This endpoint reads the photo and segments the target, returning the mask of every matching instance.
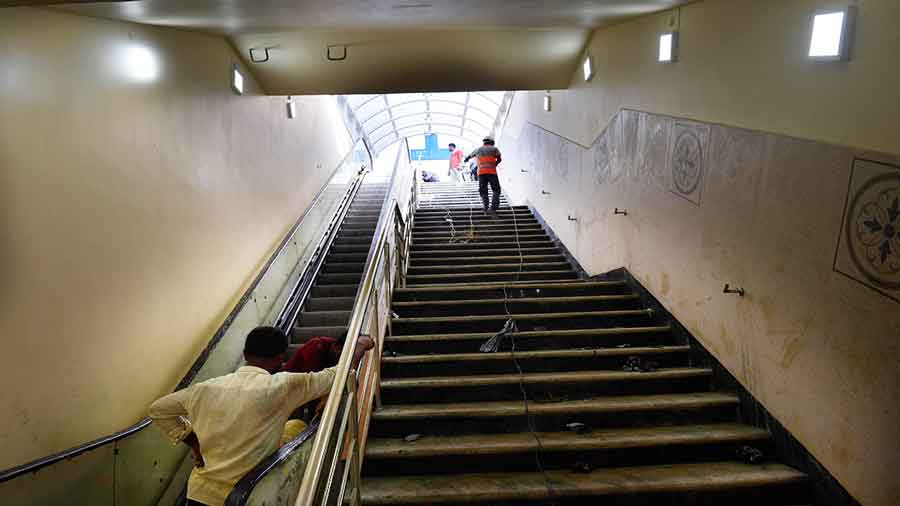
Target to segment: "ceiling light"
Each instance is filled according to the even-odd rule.
[[[548,112],[551,111],[551,96],[548,91],[548,93],[543,97],[543,109]]]
[[[660,62],[667,63],[674,62],[677,57],[677,32],[671,32],[660,35],[658,61]]]
[[[584,80],[588,81],[592,78],[593,74],[593,69],[592,58],[589,54],[585,59],[582,66],[583,70]]]
[[[811,39],[808,56],[814,60],[829,61],[847,60],[849,56],[849,48],[852,37],[853,20],[855,11],[851,6],[841,10],[824,12],[814,15]]]
[[[237,66],[233,66],[232,81],[232,88],[238,95],[242,95],[244,88],[243,89],[244,78],[242,74],[239,70]]]

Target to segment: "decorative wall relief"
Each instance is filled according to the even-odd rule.
[[[665,172],[667,156],[667,149],[672,122],[669,118],[645,113],[640,113],[638,120],[635,161],[636,174],[639,181],[658,188],[664,192],[668,187]]]
[[[708,152],[710,131],[709,126],[688,122],[676,121],[673,126],[669,151],[667,173],[669,180],[669,190],[673,193],[690,201],[699,206],[701,201],[702,187]]]
[[[900,302],[900,167],[857,158],[853,165],[841,232],[835,257],[835,270],[895,300]]]

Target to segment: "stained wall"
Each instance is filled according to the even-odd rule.
[[[900,407],[900,239],[896,233],[900,220],[900,139],[889,125],[899,117],[891,90],[898,77],[889,52],[900,47],[885,19],[896,3],[860,0],[859,39],[852,63],[813,67],[802,60],[805,41],[792,33],[821,2],[715,1],[695,3],[681,10],[682,60],[672,66],[653,63],[655,43],[666,17],[647,18],[595,33],[592,45],[598,73],[589,84],[574,76],[572,90],[555,92],[551,113],[541,110],[542,92],[518,93],[498,145],[504,153],[501,177],[507,192],[516,200],[533,204],[582,265],[593,275],[626,266],[863,505],[893,505],[900,494],[894,471],[900,466],[900,439],[896,438]],[[722,293],[725,283],[746,289],[745,297]]]
[[[0,9],[0,160],[0,383],[0,468],[10,467],[121,429],[145,416],[147,404],[177,383],[294,221],[306,208],[350,146],[330,97],[297,98],[298,120],[287,120],[284,97],[266,97],[224,38],[175,30],[95,19],[35,9]],[[229,83],[234,63],[245,71],[245,96],[236,96]]]

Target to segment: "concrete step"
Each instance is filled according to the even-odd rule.
[[[596,311],[640,308],[640,297],[634,293],[617,295],[537,297],[520,297],[468,299],[412,301],[398,301],[393,304],[393,309],[400,317],[413,316],[418,317],[505,314],[550,313]],[[509,293],[509,295],[518,295],[518,293]]]
[[[451,242],[447,240],[439,241],[413,241],[410,247],[413,256],[420,254],[440,251],[465,250],[467,254],[477,251],[483,247],[487,250],[500,249],[512,250],[516,252],[536,248],[555,248],[555,244],[548,237],[530,238],[519,237],[518,241],[513,237],[506,236],[487,238],[476,236],[476,239],[466,242]]]
[[[620,310],[516,314],[512,316],[520,331],[579,329],[596,329],[601,328],[643,326],[653,324],[654,318],[653,311],[646,309],[626,309]],[[438,317],[402,317],[392,319],[393,331],[399,335],[432,332],[472,332],[499,331],[511,316],[506,314],[452,316]]]
[[[435,258],[469,258],[481,256],[514,256],[517,258],[521,251],[521,255],[555,255],[559,254],[558,248],[553,245],[534,247],[524,247],[520,248],[514,243],[509,247],[495,247],[491,246],[481,247],[478,245],[471,245],[467,248],[462,245],[450,245],[453,247],[447,249],[429,248],[411,252],[410,258],[417,261]]]
[[[361,274],[357,273],[326,273],[320,272],[319,276],[316,279],[316,283],[320,285],[335,284],[358,284],[361,279]]]
[[[331,261],[331,255],[327,259],[322,272],[335,273],[357,273],[361,275],[365,266],[365,262],[347,262]]]
[[[501,233],[496,233],[476,234],[464,244],[482,243],[486,243],[494,241],[519,245],[531,244],[542,241],[550,242],[549,236],[543,231],[535,233],[531,232],[522,232],[517,236],[511,231],[504,231]],[[448,234],[444,236],[436,237],[431,237],[413,236],[413,249],[421,249],[420,246],[433,245],[438,246],[450,243],[452,238],[461,241],[469,237],[465,230],[452,237]]]
[[[571,267],[569,263],[565,261],[560,261],[556,262],[525,262],[464,265],[466,264],[450,265],[410,266],[407,272],[408,275],[450,273],[516,272],[525,271],[542,271],[563,270]]]
[[[622,370],[626,362],[633,357],[638,357],[642,360],[656,362],[660,368],[682,367],[688,365],[690,346],[671,345],[667,346],[616,348],[562,348],[511,352],[507,351],[488,353],[475,352],[463,353],[457,352],[401,355],[389,353],[382,357],[382,379],[433,376],[457,376],[499,373],[515,373],[520,368],[524,373],[535,372],[585,370]]]
[[[520,235],[530,234],[543,233],[543,228],[537,224],[523,225],[525,224],[498,224],[494,227],[480,226],[474,226],[468,223],[457,223],[451,228],[449,225],[440,229],[421,230],[417,226],[412,235],[416,238],[443,237],[451,235],[458,235],[467,233],[473,228],[476,235],[484,235],[488,236],[499,235],[514,235],[517,230]]]
[[[658,497],[655,504],[674,504],[659,497],[664,494],[689,494],[695,505],[701,494],[710,493],[732,506],[759,504],[759,496],[754,493],[761,489],[774,490],[786,496],[799,495],[791,489],[802,487],[806,479],[802,473],[781,464],[748,465],[736,462],[709,462],[676,465],[650,466],[599,469],[589,473],[574,473],[569,470],[547,470],[546,477],[540,473],[507,473],[451,474],[423,479],[418,476],[367,478],[362,485],[362,503],[366,505],[507,504],[516,501],[544,502],[570,498],[641,496],[653,495]]]
[[[563,296],[567,297],[595,295],[615,295],[624,294],[629,290],[623,281],[550,281],[552,282],[488,283],[472,283],[458,287],[439,286],[429,287],[407,287],[394,289],[394,302],[408,301],[453,300],[502,299],[506,297],[554,297]]]
[[[708,390],[712,369],[684,367],[642,372],[603,370],[535,372],[530,373],[474,374],[459,376],[444,376],[382,379],[381,397],[384,405],[410,403],[426,397],[430,403],[448,402],[498,401],[521,399],[524,391],[529,399],[563,399],[571,397],[654,394],[691,392]]]
[[[461,283],[466,284],[488,280],[505,282],[524,281],[540,281],[573,280],[578,278],[577,274],[570,269],[562,269],[558,270],[530,271],[521,273],[515,272],[485,273],[432,274],[420,275],[407,275],[406,280],[409,286],[429,286],[447,283]]]
[[[739,401],[736,395],[724,393],[693,392],[643,395],[619,395],[575,400],[529,401],[526,405],[521,398],[500,401],[452,402],[437,402],[384,405],[373,413],[374,424],[370,432],[371,437],[402,437],[411,433],[440,434],[490,434],[528,431],[531,425],[538,431],[561,431],[570,422],[577,421],[594,428],[628,427],[637,424],[667,424],[659,422],[700,423],[734,422]]]
[[[670,325],[666,324],[644,326],[532,331],[521,331],[512,334],[518,351],[584,347],[588,348],[615,347],[621,346],[625,349],[673,344]],[[453,333],[445,332],[425,334],[400,334],[395,330],[394,335],[385,337],[385,347],[391,351],[404,354],[443,353],[455,352],[464,353],[477,353],[481,344],[493,337],[496,331],[486,332]],[[508,352],[511,348],[511,339],[506,339],[501,342],[500,350]]]
[[[494,264],[503,264],[512,263],[517,264],[521,261],[530,262],[565,261],[565,256],[559,253],[534,255],[536,254],[527,254],[523,252],[521,256],[516,252],[515,254],[507,255],[463,256],[454,257],[426,256],[417,256],[415,259],[411,258],[411,267],[438,266],[477,265]]]

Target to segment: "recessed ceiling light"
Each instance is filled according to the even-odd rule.
[[[583,70],[584,80],[589,81],[593,75],[593,71],[592,58],[589,54],[585,59],[582,66]]]
[[[551,96],[549,92],[543,96],[543,109],[548,112],[551,111]]]
[[[845,60],[849,58],[849,48],[852,37],[853,23],[855,11],[851,6],[844,9],[822,12],[813,16],[813,24],[808,56],[815,60],[828,61]]]

